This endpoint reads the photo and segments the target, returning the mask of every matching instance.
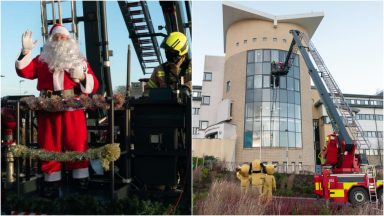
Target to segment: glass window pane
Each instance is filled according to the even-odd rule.
[[[261,123],[259,120],[258,122],[254,122],[253,139],[253,141],[252,146],[255,147],[260,147],[261,141],[261,130],[260,132],[261,125],[260,127]],[[258,128],[255,128],[256,127]]]
[[[263,103],[259,102],[255,102],[254,105],[254,118],[257,119],[261,117],[261,104]]]
[[[277,50],[272,50],[271,53],[271,62],[275,61],[276,62],[280,61],[279,60],[279,51]]]
[[[284,132],[280,131],[280,138],[279,136],[280,142],[280,147],[287,147],[288,143],[288,137],[287,132]]]
[[[255,63],[255,67],[254,65],[255,69],[254,73],[257,74],[262,74],[262,63]]]
[[[254,88],[262,88],[262,76],[260,75],[255,75],[254,78]]]
[[[270,102],[262,102],[262,116],[270,116],[270,110],[271,112],[270,107]]]
[[[287,102],[287,91],[285,90],[280,90],[280,100],[278,101],[285,103]]]
[[[269,131],[265,131],[263,134],[262,141],[262,146],[265,147],[269,147],[271,146],[270,137],[270,133]]]
[[[267,75],[271,74],[271,63],[269,62],[261,64],[263,65],[263,68],[262,73],[265,74],[269,74]]]
[[[293,118],[295,117],[295,105],[293,104],[288,104],[288,117]]]
[[[285,118],[280,118],[280,122],[279,127],[280,127],[280,131],[288,131],[287,123],[287,119]]]
[[[253,56],[255,55],[254,52],[255,54],[254,50],[249,50],[251,51],[248,51],[247,57],[247,61],[248,63],[253,62],[254,62],[255,57]]]
[[[295,118],[297,119],[301,119],[301,109],[300,105],[295,105]]]
[[[279,131],[271,131],[272,147],[279,147]]]
[[[272,100],[272,116],[279,116],[280,114],[280,103],[276,102],[273,102]]]
[[[247,77],[247,81],[246,85],[247,89],[253,89],[254,79],[253,81],[254,77],[253,76],[249,76]]]
[[[254,95],[253,97],[254,90],[247,90],[246,93],[246,102],[252,102],[254,99]]]
[[[289,105],[286,103],[280,103],[280,116],[283,117],[287,117],[288,110],[287,106]]]
[[[300,79],[300,72],[299,67],[294,66],[293,68],[294,74],[293,76],[295,77],[293,78]]]
[[[298,79],[294,79],[294,90],[296,91],[300,91],[300,83]]]
[[[294,75],[293,76],[294,71],[293,73],[293,67],[291,67],[288,72],[287,76],[289,77],[293,77]]]
[[[264,131],[268,131],[272,128],[270,128],[271,124],[271,119],[268,117],[262,117],[262,130]]]
[[[295,66],[299,66],[299,56],[297,54],[293,54],[295,55],[294,64]]]
[[[255,70],[255,64],[253,63],[249,63],[251,64],[247,64],[247,69],[246,74],[247,76],[252,75],[254,74]]]
[[[296,147],[298,148],[302,148],[301,133],[296,133]]]
[[[288,131],[295,131],[296,127],[295,129],[295,120],[290,118],[287,119],[288,126],[286,127],[288,127]]]
[[[294,131],[298,132],[301,132],[301,120],[295,120],[295,124],[296,130]]]
[[[288,91],[288,101],[286,102],[291,103],[293,104],[295,102],[294,97],[294,91]]]
[[[262,62],[262,50],[255,50],[255,62]]]
[[[280,89],[286,89],[286,76],[280,76]]]
[[[294,82],[293,78],[289,77],[287,77],[287,89],[290,90],[294,90]]]
[[[279,51],[279,62],[285,62],[286,57],[287,53],[286,51]]]
[[[271,90],[269,89],[262,89],[263,95],[263,96],[262,100],[266,102],[269,101],[271,101]]]
[[[295,101],[294,99],[295,104],[298,104],[299,106],[300,102],[300,92],[294,92],[295,96]]]
[[[263,88],[270,88],[270,76],[263,76]]]
[[[255,89],[254,92],[254,101],[262,101],[262,89]]]
[[[295,142],[296,134],[293,132],[288,132],[289,146],[290,147],[295,147]]]
[[[253,103],[247,103],[246,106],[246,117],[248,118],[252,118],[253,116]]]
[[[278,131],[279,129],[280,121],[279,123],[279,118],[277,117],[272,117],[271,120],[271,130],[273,130]]]
[[[270,52],[271,54],[270,50],[263,50],[263,61],[266,62],[266,61],[269,62],[271,61],[271,56]]]

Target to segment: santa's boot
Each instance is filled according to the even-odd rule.
[[[87,177],[88,178],[74,179],[74,185],[75,189],[81,192],[82,191],[86,191],[88,190],[89,178]]]
[[[56,198],[58,198],[60,194],[61,176],[61,171],[57,171],[49,174],[48,173],[44,173],[44,181],[42,187],[42,191],[41,196],[44,197],[51,199]]]
[[[50,199],[54,199],[59,197],[60,191],[60,181],[56,181],[48,182],[45,181],[43,184],[43,189],[41,195],[43,197]]]

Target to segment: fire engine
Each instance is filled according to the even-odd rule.
[[[272,62],[271,83],[272,86],[279,86],[279,77],[287,74],[295,58],[294,54],[299,50],[308,68],[309,74],[319,93],[321,99],[331,120],[334,133],[327,136],[327,141],[324,148],[320,153],[321,161],[321,170],[314,175],[315,194],[324,198],[327,202],[331,200],[338,203],[345,203],[349,202],[354,205],[362,204],[368,201],[378,203],[383,201],[383,180],[376,180],[376,171],[374,165],[368,165],[368,161],[362,150],[371,148],[368,140],[364,137],[360,126],[354,117],[354,114],[344,99],[343,95],[315,47],[306,34],[297,30],[290,30],[293,37],[285,62]],[[312,59],[318,67],[315,69]]]

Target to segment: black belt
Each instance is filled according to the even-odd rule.
[[[64,98],[74,96],[76,95],[74,89],[69,89],[65,90],[58,91],[46,90],[42,90],[40,91],[40,95],[41,97],[50,98],[54,95],[59,96]]]

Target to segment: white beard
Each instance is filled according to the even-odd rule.
[[[79,45],[76,40],[70,38],[65,41],[53,41],[51,36],[45,44],[42,51],[40,55],[40,60],[47,63],[49,69],[51,73],[56,72],[60,72],[67,71],[71,68],[83,67],[83,62],[85,61],[85,57],[80,53],[80,49]]]

